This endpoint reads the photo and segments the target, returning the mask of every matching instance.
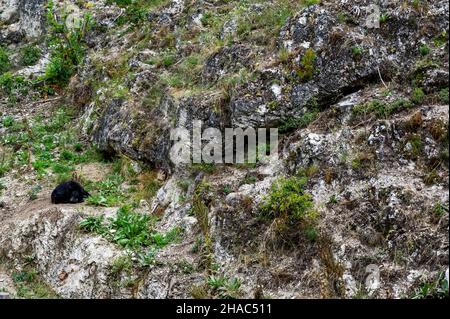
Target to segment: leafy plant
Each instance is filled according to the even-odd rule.
[[[10,69],[11,65],[8,52],[6,50],[4,47],[0,46],[0,75],[6,72]]]
[[[106,228],[104,224],[104,218],[103,214],[98,216],[92,216],[88,217],[79,224],[80,229],[81,229],[88,232],[92,232],[100,234],[103,234],[106,230]]]
[[[428,45],[424,44],[421,44],[419,48],[419,53],[423,56],[425,56],[429,54],[431,50]]]
[[[21,49],[21,64],[25,66],[28,66],[36,64],[39,60],[41,56],[41,51],[38,47],[33,45],[29,45]]]
[[[155,249],[160,249],[173,242],[178,241],[184,230],[180,227],[176,227],[164,234],[156,232],[152,230],[152,225],[154,221],[149,215],[140,214],[135,212],[128,206],[123,206],[117,212],[116,216],[105,220],[104,215],[96,216],[91,216],[81,221],[79,225],[80,229],[84,231],[97,233],[112,242],[117,244],[122,247],[131,249],[141,254],[140,258],[144,261],[145,257],[142,253],[142,249],[146,247],[152,247]]]
[[[286,119],[280,124],[279,128],[279,132],[283,134],[283,133],[287,133],[297,129],[306,127],[316,119],[319,112],[315,109],[307,111],[303,116],[297,118],[295,117],[291,117]]]
[[[381,23],[385,23],[390,19],[389,15],[385,14],[381,14],[379,18],[379,22]]]
[[[88,205],[96,206],[111,207],[116,206],[122,202],[126,197],[121,188],[124,179],[121,175],[115,174],[111,174],[107,176],[105,180],[97,182],[87,189],[92,193],[90,197],[88,197],[86,201]]]
[[[441,102],[441,103],[448,104],[449,102],[449,88],[447,87],[448,88],[441,89],[438,94],[439,98]]]
[[[268,196],[266,196],[265,200],[261,207],[262,216],[279,222],[280,230],[288,231],[299,226],[305,236],[314,241],[317,234],[315,227],[318,215],[314,209],[313,197],[305,191],[307,182],[307,178],[294,176],[289,178],[281,178],[274,183]]]
[[[212,289],[214,293],[217,293],[220,298],[225,299],[235,299],[239,298],[240,293],[241,281],[237,278],[229,279],[222,275],[218,276],[213,275],[208,278],[207,282],[208,286]]]
[[[353,46],[351,49],[352,53],[355,58],[359,58],[361,57],[363,53],[363,49],[362,48],[357,46]]]
[[[412,296],[412,299],[449,299],[449,284],[445,277],[445,273],[441,273],[437,280],[425,282],[420,285],[420,287],[415,290]]]
[[[72,28],[69,28],[66,23],[69,14],[64,12],[60,18],[57,17],[55,8],[53,2],[49,1],[47,5],[47,22],[49,26],[49,36],[48,41],[49,45],[52,49],[50,61],[48,65],[44,76],[44,80],[51,84],[59,84],[63,85],[67,83],[70,78],[76,71],[77,67],[83,60],[85,48],[84,42],[85,34],[92,27],[93,21],[90,13],[85,14],[80,23]]]

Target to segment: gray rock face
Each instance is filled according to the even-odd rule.
[[[250,66],[252,57],[255,53],[251,47],[243,45],[236,45],[229,47],[225,47],[221,49],[217,52],[208,58],[204,66],[203,71],[202,78],[205,83],[210,83],[215,81],[225,74],[235,72],[239,70],[240,68]]]
[[[170,149],[170,137],[171,117],[174,111],[170,100],[164,100],[161,104],[161,109],[149,110],[142,107],[132,106],[120,99],[113,99],[100,116],[95,125],[93,132],[93,141],[102,151],[116,153],[121,153],[136,159],[147,163],[155,167],[164,169],[170,171],[170,161],[168,161],[168,153]]]
[[[241,35],[241,7],[233,8],[234,2],[224,1],[209,2],[173,0],[144,17],[138,27],[120,21],[127,12],[114,4],[97,1],[89,9],[78,2],[69,1],[78,15],[92,9],[97,25],[87,36],[86,56],[67,89],[57,90],[64,98],[7,108],[0,95],[0,135],[10,131],[2,122],[10,113],[17,122],[65,104],[78,109],[81,117],[76,120],[84,142],[89,140],[102,151],[131,158],[133,180],[126,178],[120,188],[128,199],[119,205],[139,202],[136,212],[155,215],[154,230],[163,235],[177,226],[185,229],[181,239],[155,251],[155,265],[138,266],[136,254],[111,243],[94,233],[83,233],[78,226],[82,219],[100,214],[110,217],[118,209],[89,206],[51,206],[48,201],[31,201],[27,190],[37,177],[32,167],[16,167],[1,178],[0,203],[0,255],[18,271],[32,257],[33,266],[56,293],[66,298],[189,298],[194,288],[205,287],[209,273],[203,269],[204,253],[211,253],[224,276],[241,280],[240,297],[253,298],[260,286],[269,298],[361,297],[368,265],[380,268],[381,281],[367,294],[375,298],[406,298],[423,282],[434,280],[448,268],[448,42],[448,1],[421,1],[422,7],[417,9],[401,0],[379,1],[383,16],[379,28],[367,28],[365,8],[373,1],[327,1],[293,12],[269,45],[255,29]],[[279,156],[253,165],[225,165],[212,168],[200,165],[174,167],[169,158],[171,129],[177,127],[191,129],[194,120],[202,120],[204,127],[281,127],[289,120],[298,120],[313,109],[321,112],[307,127],[293,127],[280,136]],[[261,208],[279,177],[307,177],[305,192],[311,195],[319,238],[330,242],[315,242],[296,229],[292,238],[282,236],[287,223],[279,218],[261,218]],[[0,5],[0,41],[13,51],[43,33],[43,0],[3,0]],[[200,182],[212,246],[202,252],[202,239],[206,237],[195,212],[194,195]],[[117,272],[117,259],[130,254],[134,265],[130,271]],[[44,69],[44,65],[16,70],[16,63],[11,71],[15,75],[36,75]],[[206,27],[209,18],[220,48],[201,50],[213,32]],[[103,169],[92,169],[93,182],[101,181],[110,171],[110,164],[102,163]],[[262,14],[277,1],[250,5],[247,9]],[[155,197],[139,198],[148,178]],[[425,92],[421,102],[413,101],[413,93],[419,87]],[[9,276],[0,266],[0,280]],[[324,287],[335,291],[324,296]],[[404,105],[390,113],[392,105]],[[24,171],[28,173],[24,179],[17,178]],[[372,110],[370,102],[378,102]],[[54,174],[46,182],[53,183]]]
[[[337,12],[320,6],[312,6],[292,17],[282,30],[279,39],[279,46],[290,52],[294,56],[284,72],[282,82],[291,89],[282,91],[282,98],[274,99],[271,89],[271,83],[261,81],[244,85],[232,99],[232,116],[238,124],[265,126],[270,122],[274,124],[285,118],[302,116],[314,99],[321,107],[326,107],[341,96],[357,91],[370,84],[395,79],[399,81],[409,80],[416,70],[416,65],[421,59],[419,48],[423,39],[429,39],[448,29],[448,21],[440,11],[428,18],[435,29],[429,34],[422,30],[419,14],[413,11],[399,12],[395,6],[383,8],[390,18],[377,29],[370,29],[360,26],[349,26],[339,20]],[[426,83],[440,83],[427,88],[444,87],[448,82],[444,76],[447,62],[442,54],[443,63],[427,77]],[[315,57],[311,64],[313,71],[309,80],[300,78],[296,69],[305,67],[302,63],[302,58],[308,50],[313,50]],[[277,105],[281,110],[273,112],[269,105]],[[443,2],[442,7],[448,7]]]
[[[37,38],[41,36],[44,29],[45,13],[45,0],[4,0],[0,5],[0,38],[1,42],[10,43],[19,43],[24,37],[31,38]]]

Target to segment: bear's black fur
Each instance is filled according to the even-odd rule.
[[[91,195],[84,190],[82,186],[78,183],[74,181],[69,181],[61,184],[57,186],[54,190],[51,195],[51,200],[53,204],[70,204],[81,203],[85,201],[83,200]]]

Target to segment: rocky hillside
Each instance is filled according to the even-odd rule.
[[[0,4],[0,291],[16,298],[448,298],[449,230],[449,91],[448,0],[379,0],[375,6],[369,0],[106,0],[92,1],[2,0]],[[181,127],[191,130],[194,120],[201,120],[206,128],[279,128],[279,153],[244,164],[174,164],[170,158],[172,128]],[[92,194],[83,204],[51,205],[50,194],[59,183],[75,178]]]

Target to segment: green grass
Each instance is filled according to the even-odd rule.
[[[387,118],[391,115],[397,112],[407,109],[411,108],[412,104],[410,100],[404,99],[398,99],[392,102],[388,103],[384,102],[380,100],[375,99],[363,104],[355,105],[352,110],[352,119],[355,120],[372,115],[375,115],[376,118]]]
[[[36,172],[39,178],[46,176],[51,172],[55,175],[55,181],[60,182],[69,179],[78,164],[99,161],[101,157],[98,151],[94,148],[86,147],[81,147],[74,131],[68,125],[71,118],[69,110],[65,108],[62,108],[47,119],[37,116],[24,121],[16,121],[10,117],[4,117],[0,123],[6,130],[5,134],[0,137],[0,143],[11,150],[15,150],[7,161],[0,158],[3,167],[16,168],[31,164],[31,168]]]
[[[441,203],[436,203],[432,210],[433,215],[438,218],[440,218],[449,210],[446,210],[445,206]]]
[[[21,97],[28,95],[32,87],[33,83],[21,76],[14,76],[11,72],[7,72],[0,75],[0,97],[6,97],[7,102],[10,106],[14,106]]]
[[[17,297],[27,299],[54,299],[58,297],[40,278],[36,270],[32,269],[26,269],[12,274],[13,281],[16,287]]]
[[[159,8],[168,3],[168,0],[107,0],[107,4],[110,4],[114,3],[125,10],[123,15],[120,16],[116,21],[118,25],[130,24],[133,26],[138,26],[142,24],[145,20],[148,13]]]
[[[281,134],[288,133],[297,129],[306,127],[315,120],[320,112],[316,101],[313,100],[308,103],[308,110],[302,116],[298,117],[290,117],[283,120],[280,124],[278,129]]]

